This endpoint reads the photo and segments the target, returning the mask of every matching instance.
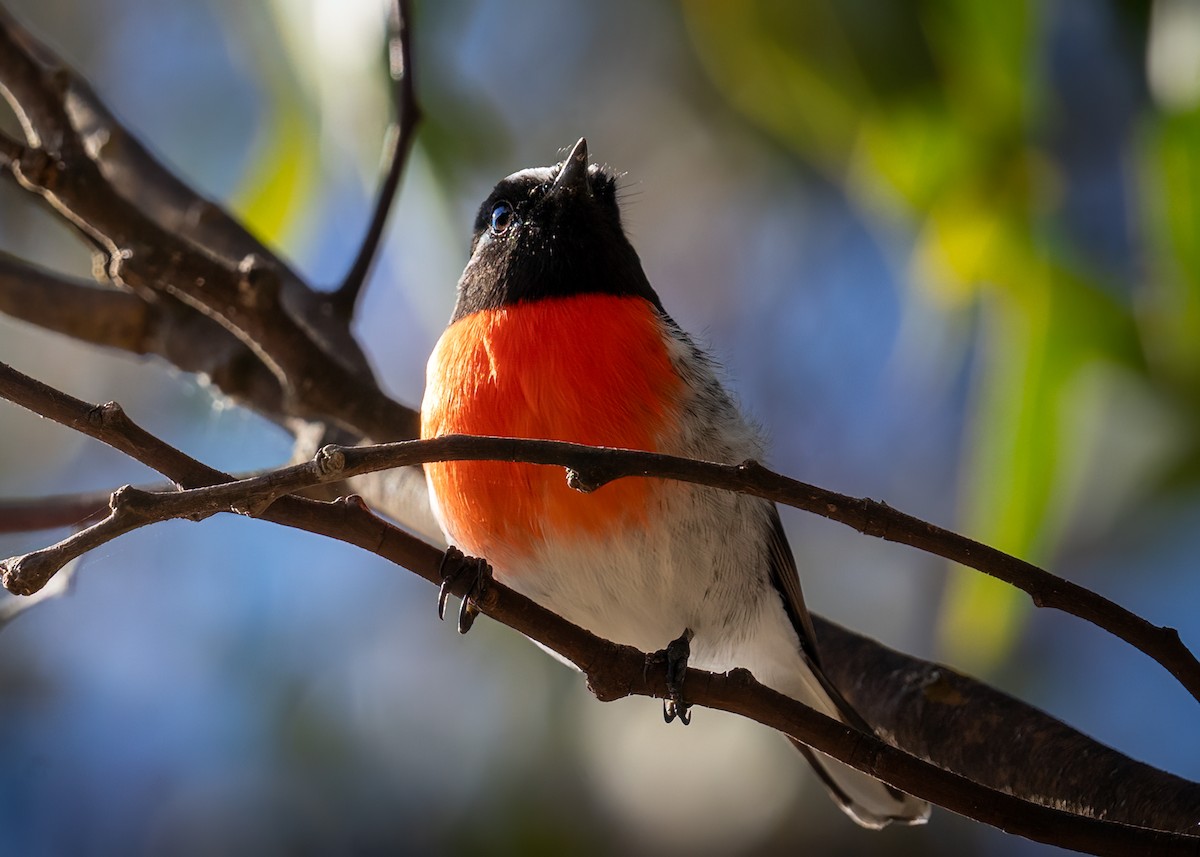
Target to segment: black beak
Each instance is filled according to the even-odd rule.
[[[551,188],[551,193],[557,193],[569,191],[587,192],[588,152],[586,138],[580,138],[562,163],[562,167]]]

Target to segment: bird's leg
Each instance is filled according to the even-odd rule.
[[[449,546],[444,554],[439,569],[442,579],[438,600],[438,611],[439,619],[444,618],[445,604],[452,584],[466,577],[470,577],[470,584],[461,602],[457,626],[460,634],[467,634],[479,612],[475,602],[483,593],[492,576],[492,570],[490,564],[482,558],[468,556],[454,546]]]
[[[665,650],[667,677],[667,696],[663,702],[663,711],[665,723],[671,723],[677,718],[685,726],[691,723],[690,704],[683,701],[683,684],[690,655],[690,642],[694,635],[691,629],[685,628],[684,632],[676,639],[670,642]]]

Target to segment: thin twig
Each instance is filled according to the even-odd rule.
[[[38,605],[64,595],[72,590],[80,562],[76,562],[69,565],[58,574],[50,584],[32,596],[8,596],[0,599],[0,631],[17,618]]]
[[[872,500],[850,497],[777,474],[754,462],[728,465],[635,451],[596,448],[561,442],[461,436],[449,436],[435,439],[358,447],[326,447],[311,461],[234,483],[162,497],[161,514],[167,517],[203,515],[271,502],[276,498],[310,486],[378,470],[432,461],[463,460],[521,461],[567,468],[569,483],[583,490],[596,490],[614,479],[634,476],[672,479],[759,496],[843,523],[863,533],[914,547],[976,569],[1027,592],[1037,606],[1054,608],[1086,620],[1130,644],[1161,664],[1196,698],[1200,701],[1200,664],[1173,629],[1157,626],[1098,594],[1005,553]]]
[[[161,473],[181,487],[196,487],[230,480],[229,476],[169,446],[130,420],[120,406],[114,402],[92,405],[23,374],[4,363],[0,363],[0,396],[83,434],[103,441],[119,451]]]
[[[1196,698],[1200,701],[1200,663],[1181,641],[1176,630],[1157,626],[1094,592],[1002,552],[869,499],[853,498],[779,475],[754,462],[729,465],[628,450],[603,449],[561,442],[466,436],[449,436],[435,439],[356,447],[325,446],[311,461],[239,481],[179,493],[158,495],[157,519],[208,515],[221,511],[235,511],[258,516],[277,499],[307,487],[379,470],[434,461],[457,460],[521,461],[567,468],[567,482],[580,490],[595,491],[614,479],[632,476],[666,478],[759,496],[837,521],[864,533],[918,548],[974,568],[1026,591],[1038,606],[1058,609],[1083,619],[1111,633],[1160,663]],[[19,570],[25,566],[13,560],[6,575],[26,589],[39,579]],[[42,572],[55,566],[40,553],[32,568]],[[74,555],[68,550],[47,549],[62,564]],[[4,374],[0,371],[0,395],[6,395]]]
[[[75,527],[89,525],[102,518],[107,513],[112,491],[98,491],[59,495],[30,499],[0,499],[0,534],[23,533],[61,527]]]
[[[377,254],[389,213],[410,153],[415,130],[421,117],[420,107],[416,98],[411,50],[411,10],[408,0],[392,0],[389,16],[388,58],[390,87],[394,117],[385,134],[385,160],[388,166],[384,179],[379,189],[371,220],[355,260],[342,283],[329,297],[330,305],[337,314],[347,320],[351,318]]]

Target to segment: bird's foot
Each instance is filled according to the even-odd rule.
[[[445,552],[439,568],[442,580],[438,598],[438,619],[444,618],[445,606],[452,584],[469,577],[468,588],[461,602],[457,626],[459,634],[467,634],[479,612],[476,602],[482,595],[492,577],[491,565],[484,559],[466,555],[454,546],[449,546]]]
[[[664,722],[670,723],[677,719],[685,726],[691,723],[690,704],[683,701],[683,684],[690,655],[690,642],[694,635],[691,629],[685,629],[680,637],[670,642],[664,651],[651,656],[656,659],[660,657],[665,659],[667,675],[667,696],[663,701]]]

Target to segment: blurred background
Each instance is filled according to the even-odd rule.
[[[1047,566],[1200,643],[1200,191],[1200,4],[1189,0],[813,2],[418,2],[414,47],[425,119],[358,328],[385,386],[407,404],[419,403],[426,357],[449,315],[476,205],[502,175],[553,161],[582,134],[595,158],[621,172],[626,226],[667,309],[719,356],[743,404],[770,432],[774,468],[841,492],[872,497]],[[941,812],[923,829],[872,834],[853,827],[778,735],[719,713],[699,710],[690,729],[664,727],[655,701],[596,704],[578,678],[509,630],[483,620],[466,639],[435,619],[435,592],[417,577],[342,545],[252,521],[224,517],[145,529],[85,558],[70,594],[21,614],[0,632],[0,854],[63,854],[1044,854],[1052,851]],[[387,110],[379,0],[177,0],[7,0],[6,6],[77,68],[142,139],[205,193],[226,202],[316,283],[335,283],[351,261],[370,210]],[[1035,610],[1011,589],[944,562],[784,510],[812,609],[886,643],[978,675],[1140,760],[1200,779],[1195,702],[1151,661],[1078,620]],[[98,352],[0,317],[0,360],[90,401],[119,400],[140,423],[214,466],[237,471],[283,463],[291,448],[283,433],[158,363]],[[94,443],[0,403],[0,497],[25,497],[150,480],[151,474]],[[87,275],[90,259],[71,235],[0,183],[0,249],[58,270]],[[0,556],[28,551],[57,535],[0,537]]]

